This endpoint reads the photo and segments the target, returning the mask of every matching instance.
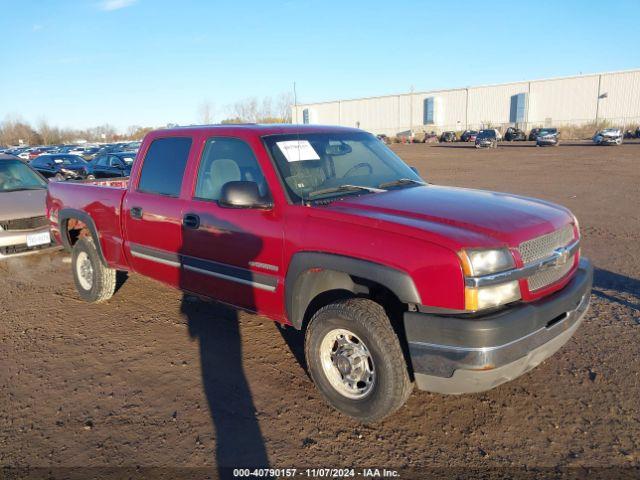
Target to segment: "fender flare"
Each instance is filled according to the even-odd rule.
[[[377,263],[346,256],[317,252],[301,252],[294,255],[290,263],[285,279],[285,305],[288,318],[296,329],[301,329],[307,307],[316,296],[324,292],[332,290],[346,290],[356,293],[358,288],[351,277],[357,277],[375,282],[389,289],[403,303],[421,304],[419,292],[409,274],[403,271]]]
[[[61,209],[58,214],[58,221],[62,243],[66,251],[71,251],[73,247],[70,243],[67,233],[67,226],[70,219],[75,219],[84,223],[90,231],[92,237],[99,256],[104,265],[108,265],[102,251],[102,247],[100,243],[98,232],[94,221],[90,215],[84,211],[75,209],[65,208],[67,209]]]

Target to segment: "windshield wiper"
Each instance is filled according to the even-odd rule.
[[[371,187],[356,185],[345,184],[339,186],[318,190],[310,193],[308,198],[311,198],[322,195],[327,194],[340,192],[359,191],[365,191],[371,193],[380,193],[386,191],[380,188]]]
[[[24,187],[14,188],[6,190],[1,190],[4,192],[11,192],[22,191],[35,190],[39,190],[46,189],[45,185],[41,187]]]
[[[382,183],[377,187],[384,189],[390,187],[408,185],[426,185],[426,183],[419,181],[407,178],[403,178],[399,179]]]

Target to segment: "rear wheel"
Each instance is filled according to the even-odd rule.
[[[95,245],[92,239],[85,237],[79,240],[74,246],[72,253],[72,269],[74,278],[74,282],[81,298],[86,301],[94,303],[104,302],[112,297],[115,291],[116,285],[116,270],[107,267],[103,264]]]
[[[345,300],[325,306],[314,315],[307,330],[305,340],[305,354],[310,375],[325,400],[338,410],[363,422],[372,422],[382,419],[395,411],[405,403],[413,387],[399,340],[383,308],[372,300],[355,298]]]

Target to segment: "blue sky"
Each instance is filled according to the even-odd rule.
[[[227,116],[227,106],[242,98],[272,96],[290,90],[295,79],[300,103],[394,93],[407,91],[413,86],[417,91],[635,68],[640,67],[638,16],[640,9],[639,0],[608,2],[569,1],[493,2],[489,0],[468,2],[305,0],[265,1],[127,0],[0,0],[0,66],[0,120],[14,114],[34,123],[43,118],[56,125],[80,128],[110,123],[122,129],[134,124],[156,126],[170,122],[184,124],[197,122],[199,106],[205,101],[213,103],[216,121]]]

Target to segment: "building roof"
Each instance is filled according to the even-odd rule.
[[[315,102],[299,103],[293,107],[306,107],[316,105],[363,100],[367,100],[383,98],[414,95],[435,94],[442,92],[449,92],[494,87],[498,87],[517,84],[539,82],[566,80],[570,79],[591,77],[603,75],[612,75],[630,73],[640,73],[640,69],[625,70],[583,74],[569,76],[542,78],[499,83],[440,89],[415,91],[390,94],[368,96],[344,99],[338,99]]]

